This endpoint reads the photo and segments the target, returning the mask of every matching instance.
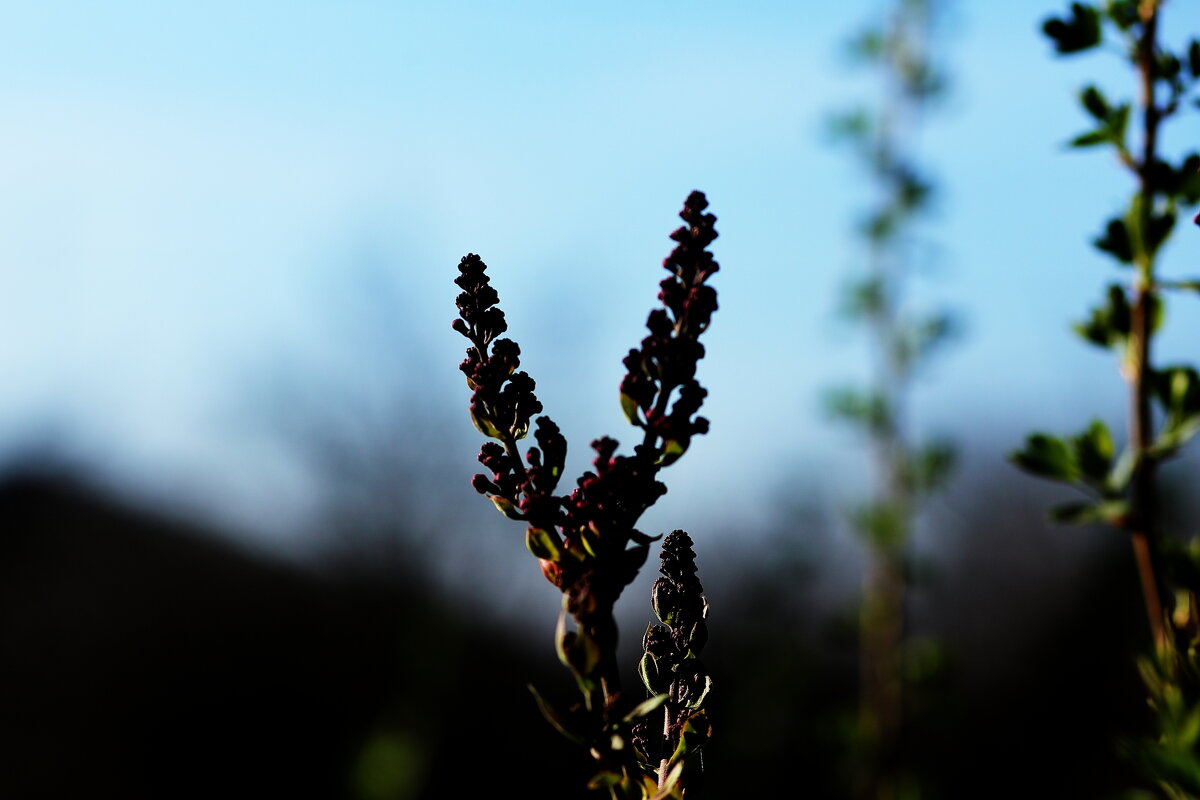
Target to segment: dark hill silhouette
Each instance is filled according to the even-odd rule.
[[[455,797],[487,792],[509,757],[528,764],[531,745],[552,756],[546,765],[546,790],[579,785],[579,765],[539,718],[522,686],[536,671],[517,649],[488,633],[473,631],[427,593],[416,575],[398,576],[386,586],[311,574],[241,550],[198,525],[130,507],[78,482],[26,475],[0,481],[0,798],[334,798],[366,796],[355,789],[355,761],[372,734],[399,735],[411,744],[389,781],[358,781],[380,797]],[[510,724],[523,729],[520,735],[505,735]]]

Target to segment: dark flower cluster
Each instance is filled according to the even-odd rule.
[[[704,282],[720,268],[706,248],[717,238],[714,215],[703,213],[708,204],[702,192],[692,192],[679,216],[688,224],[670,234],[677,245],[662,265],[673,274],[661,282],[658,296],[664,307],[651,312],[646,324],[650,334],[642,340],[640,348],[630,350],[623,362],[628,371],[621,384],[622,405],[629,420],[646,430],[645,443],[649,445],[660,439],[662,452],[657,455],[663,464],[671,463],[685,451],[693,435],[707,433],[708,420],[695,416],[707,394],[695,379],[696,364],[706,353],[697,338],[708,326],[717,307],[716,291]],[[670,404],[678,389],[674,405]]]
[[[527,434],[532,416],[541,411],[532,377],[519,369],[519,347],[509,339],[497,339],[508,328],[482,259],[470,253],[459,264],[456,330],[472,341],[461,367],[473,392],[469,409],[478,430],[499,441],[483,445],[478,460],[492,475],[476,474],[472,485],[511,518],[525,521],[538,532],[530,547],[541,560],[547,578],[571,597],[572,614],[614,602],[645,561],[652,538],[635,528],[638,518],[667,491],[656,478],[658,470],[684,453],[692,435],[708,431],[708,421],[696,415],[707,393],[695,379],[697,362],[706,352],[698,340],[717,307],[715,290],[704,282],[720,268],[706,248],[716,238],[715,215],[704,213],[708,203],[701,192],[692,192],[679,215],[686,224],[670,234],[676,245],[663,264],[672,274],[660,283],[659,297],[664,307],[651,312],[647,324],[650,334],[623,360],[628,372],[621,384],[622,401],[633,422],[645,429],[645,438],[631,456],[616,456],[617,441],[606,436],[593,442],[595,468],[579,478],[577,487],[568,497],[554,495],[562,473],[567,445],[557,426],[547,416],[536,419],[534,436],[537,443],[522,459],[515,443]]]
[[[667,491],[666,486],[656,479],[658,468],[653,450],[640,445],[630,457],[614,455],[619,442],[607,436],[591,443],[597,454],[593,462],[596,471],[585,472],[578,480],[578,486],[565,501],[564,535],[568,549],[579,545],[595,562],[604,564],[603,581],[589,584],[589,591],[571,599],[571,605],[584,608],[594,600],[587,596],[593,591],[603,591],[605,596],[595,600],[601,602],[615,602],[622,589],[632,581],[648,556],[648,545],[657,538],[649,536],[634,528],[640,516]],[[568,608],[573,614],[578,609]]]
[[[460,367],[473,391],[469,409],[474,423],[481,432],[500,441],[483,444],[478,459],[493,475],[475,475],[472,484],[477,491],[489,495],[498,508],[510,518],[526,520],[552,530],[559,524],[561,499],[554,495],[566,459],[566,442],[555,423],[547,417],[538,417],[534,437],[538,446],[529,450],[523,463],[514,443],[527,434],[532,416],[543,409],[534,392],[536,382],[524,371],[518,372],[520,350],[515,341],[495,338],[508,329],[504,314],[497,306],[499,299],[486,274],[486,264],[474,253],[462,258],[455,283],[463,290],[456,301],[460,316],[452,326],[472,342]]]
[[[660,573],[651,590],[652,604],[660,624],[649,626],[643,641],[644,650],[654,663],[653,670],[658,676],[648,688],[653,694],[672,690],[672,701],[687,705],[703,691],[707,675],[697,656],[709,639],[706,621],[707,607],[702,586],[698,578],[692,541],[686,532],[677,530],[667,535],[662,544]]]
[[[660,576],[652,586],[652,603],[656,614],[663,623],[669,626],[674,647],[679,654],[698,653],[707,641],[706,606],[703,587],[697,576],[696,557],[690,537],[683,530],[675,530],[665,538],[661,547]]]
[[[553,494],[562,473],[566,455],[566,442],[553,420],[543,416],[536,419],[534,436],[539,446],[530,448],[525,456],[528,466],[503,446],[494,442],[484,443],[477,460],[493,473],[491,477],[481,474],[474,475],[472,486],[480,493],[489,495],[500,510],[512,519],[524,520],[551,531],[561,524],[561,499]]]
[[[503,312],[497,307],[499,297],[485,273],[486,265],[476,254],[468,254],[459,263],[460,276],[454,282],[463,290],[455,300],[461,317],[453,322],[453,328],[473,342],[459,368],[466,376],[468,385],[473,391],[470,407],[473,423],[485,435],[502,440],[523,438],[528,430],[531,418],[543,409],[534,392],[535,382],[525,371],[518,372],[520,349],[511,339],[495,339],[508,328]]]
[[[644,654],[638,671],[649,693],[669,695],[666,704],[668,738],[671,748],[677,743],[684,726],[700,707],[711,686],[711,679],[699,655],[708,639],[706,620],[707,605],[697,571],[692,541],[685,531],[675,530],[666,536],[661,547],[660,577],[656,579],[651,589],[652,605],[660,623],[649,625],[643,639]]]

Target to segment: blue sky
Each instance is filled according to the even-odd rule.
[[[8,8],[0,40],[0,303],[0,449],[52,431],[114,480],[218,515],[284,544],[313,499],[304,470],[272,431],[270,395],[279,374],[310,376],[354,393],[404,386],[425,446],[456,452],[465,477],[477,444],[465,419],[466,392],[455,369],[464,344],[452,331],[455,263],[467,251],[483,254],[548,411],[577,443],[573,461],[583,466],[582,444],[599,433],[624,431],[616,397],[621,355],[640,338],[681,201],[693,187],[706,192],[719,219],[720,304],[702,371],[714,431],[667,477],[674,490],[656,514],[696,525],[798,479],[852,494],[863,470],[847,433],[822,420],[819,393],[864,374],[867,353],[856,332],[835,317],[837,290],[860,253],[849,231],[868,191],[850,159],[820,136],[826,115],[874,96],[868,77],[846,69],[840,46],[881,4],[856,0],[836,4],[675,2],[607,3],[138,3],[27,3]],[[1015,445],[1025,427],[1074,425],[1079,405],[1113,415],[1123,394],[1109,358],[1076,342],[1066,329],[1119,273],[1085,244],[1131,186],[1105,154],[1066,152],[1060,145],[1087,124],[1070,98],[1083,82],[1100,78],[1115,96],[1131,89],[1113,57],[1056,60],[1036,29],[1058,2],[961,3],[944,27],[944,60],[953,73],[953,91],[927,128],[922,150],[942,189],[938,213],[923,228],[938,252],[937,265],[913,284],[915,302],[953,308],[965,322],[965,336],[926,376],[915,401],[920,426]],[[1163,342],[1164,357],[1195,360],[1200,300],[1182,299]],[[1200,274],[1200,231],[1181,225],[1163,266],[1169,275]],[[1200,31],[1200,12],[1172,2],[1163,23],[1171,39]],[[1194,116],[1171,126],[1170,149],[1200,142]]]

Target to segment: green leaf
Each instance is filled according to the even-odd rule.
[[[1109,328],[1094,316],[1088,321],[1072,324],[1072,330],[1087,341],[1098,346],[1106,348],[1111,347]]]
[[[710,693],[713,683],[711,675],[705,675],[705,680],[704,687],[688,705],[689,708],[698,709],[702,707],[704,701]]]
[[[609,788],[616,786],[622,782],[622,775],[616,772],[610,771],[601,771],[594,776],[587,784],[587,788],[594,790]]]
[[[587,738],[576,730],[570,716],[559,711],[546,699],[541,695],[533,685],[529,683],[527,687],[532,694],[540,711],[549,723],[565,737],[578,745],[583,745]]]
[[[884,301],[882,281],[878,278],[872,277],[850,283],[845,287],[841,312],[852,318],[869,318],[876,315],[882,310]]]
[[[1109,17],[1121,30],[1126,31],[1140,22],[1138,8],[1139,0],[1110,0],[1107,4],[1107,13]]]
[[[900,369],[905,370],[927,359],[934,349],[953,337],[957,330],[957,326],[953,317],[946,313],[936,313],[908,324],[902,323],[897,326],[896,342],[893,351],[896,362]]]
[[[1114,454],[1114,446],[1111,434],[1104,422],[1095,419],[1084,433],[1070,439],[1075,459],[1084,478],[1093,485],[1105,485],[1108,479]]]
[[[1011,454],[1010,458],[1019,468],[1038,476],[1070,483],[1076,482],[1081,476],[1081,470],[1070,447],[1061,439],[1046,434],[1036,433],[1027,438],[1025,449]]]
[[[1050,514],[1053,521],[1062,524],[1080,524],[1105,523],[1113,525],[1121,525],[1128,515],[1129,511],[1128,501],[1122,500],[1108,500],[1096,503],[1080,502],[1060,505],[1052,509]]]
[[[1172,193],[1180,198],[1184,204],[1190,205],[1200,202],[1200,154],[1192,152],[1182,161],[1175,174],[1175,179]]]
[[[1093,240],[1093,245],[1097,248],[1108,253],[1123,263],[1130,264],[1134,261],[1133,245],[1126,222],[1120,218],[1114,218],[1108,222],[1105,233]]]
[[[1091,315],[1086,321],[1072,326],[1077,333],[1090,342],[1105,348],[1115,347],[1123,344],[1129,336],[1131,321],[1131,309],[1124,288],[1118,284],[1110,284],[1106,294],[1106,302],[1092,310]]]
[[[1187,206],[1200,201],[1200,154],[1191,151],[1176,168],[1164,160],[1157,160],[1150,174],[1151,184],[1159,191],[1171,198],[1177,199]]]
[[[663,675],[659,669],[657,660],[647,651],[639,662],[638,668],[639,676],[647,690],[652,693],[666,692],[670,688],[671,679],[670,675]]]
[[[500,512],[510,519],[517,520],[523,520],[524,516],[514,503],[503,497],[498,495],[489,495],[488,497]]]
[[[583,528],[580,532],[579,539],[588,555],[594,558],[599,558],[599,554],[600,546],[595,534],[590,528]]]
[[[867,112],[861,109],[857,109],[852,111],[835,114],[828,118],[826,122],[826,131],[829,137],[836,141],[864,142],[868,138],[873,126],[872,118]]]
[[[1155,662],[1151,659],[1147,657],[1139,657],[1136,663],[1138,671],[1151,696],[1156,696],[1162,694],[1162,677]]]
[[[470,412],[472,421],[477,430],[484,435],[496,439],[502,439],[501,433],[491,421],[485,416],[481,414],[476,414],[473,408]]]
[[[648,715],[663,705],[669,698],[669,694],[665,693],[660,693],[640,703],[622,719],[627,723],[632,723],[637,720]]]
[[[1152,388],[1156,397],[1170,417],[1183,417],[1200,412],[1200,377],[1195,368],[1184,366],[1172,366],[1155,370],[1152,376]]]
[[[892,424],[892,414],[885,397],[881,394],[849,388],[827,391],[824,396],[824,404],[829,415],[856,423],[872,434],[887,430]]]
[[[903,170],[897,177],[897,187],[895,191],[896,202],[899,207],[910,212],[925,205],[933,192],[933,185],[911,171]]]
[[[896,232],[898,221],[897,214],[891,210],[884,210],[867,216],[860,224],[860,229],[863,235],[872,242],[882,242],[890,238]]]
[[[1174,168],[1169,163],[1162,159],[1157,159],[1148,172],[1150,184],[1166,194],[1174,194],[1178,181],[1178,176]]]
[[[882,502],[864,504],[853,512],[852,518],[857,528],[874,547],[893,548],[902,545],[907,537],[908,523],[906,515],[894,505]]]
[[[630,531],[629,535],[631,540],[636,544],[641,545],[648,545],[663,538],[663,534],[651,536],[635,529]]]
[[[1170,421],[1159,434],[1150,451],[1157,457],[1161,459],[1173,456],[1177,451],[1200,431],[1200,414],[1196,414]]]
[[[1056,51],[1061,54],[1067,54],[1085,51],[1100,44],[1102,37],[1101,23],[1099,12],[1091,6],[1076,2],[1071,5],[1071,16],[1064,18],[1048,18],[1043,25],[1043,32],[1053,40]]]
[[[1179,58],[1173,54],[1165,51],[1157,54],[1154,64],[1154,74],[1158,77],[1171,83],[1176,82],[1182,70],[1183,65]]]
[[[847,44],[847,50],[853,58],[865,60],[873,60],[879,57],[884,51],[884,34],[876,28],[870,28],[863,31],[851,39]]]
[[[1108,125],[1112,137],[1112,141],[1123,146],[1126,139],[1128,122],[1130,116],[1131,106],[1127,103],[1123,103],[1112,110],[1109,120]]]
[[[1177,409],[1181,415],[1192,415],[1200,412],[1200,376],[1194,368],[1188,367],[1174,367],[1172,371],[1172,377],[1171,394],[1173,407]]]
[[[649,552],[649,545],[635,545],[625,549],[621,554],[620,559],[620,567],[624,572],[629,581],[633,580],[647,560]]]
[[[1089,85],[1081,92],[1080,99],[1082,105],[1089,114],[1099,121],[1104,122],[1108,121],[1111,111],[1110,107],[1100,90],[1093,85]]]
[[[592,637],[585,632],[579,631],[571,638],[564,649],[568,665],[576,672],[577,678],[587,678],[592,675],[602,656],[599,646]],[[591,682],[589,680],[585,692],[589,690]],[[581,686],[585,685],[581,680]]]
[[[1160,215],[1152,216],[1149,223],[1149,229],[1146,234],[1144,244],[1148,255],[1153,256],[1169,236],[1177,218],[1173,211],[1168,211]]]
[[[698,651],[703,648],[708,639],[708,631],[707,624],[704,620],[700,620],[691,625],[686,637],[687,649],[686,658],[695,658]],[[706,600],[701,614],[706,617],[708,612],[708,607]]]
[[[1094,521],[1091,517],[1094,504],[1087,502],[1080,501],[1056,506],[1049,511],[1050,520],[1060,524],[1079,524]]]
[[[593,706],[593,697],[597,686],[591,676],[600,658],[599,646],[583,632],[571,631],[566,630],[566,612],[564,607],[556,626],[555,639],[556,652],[561,662],[571,670],[584,697],[585,707],[590,711]]]
[[[562,543],[557,534],[535,527],[529,527],[526,532],[526,547],[537,558],[555,562],[559,561],[562,556]]]
[[[620,396],[621,407],[628,422],[633,425],[641,427],[643,424],[641,417],[640,410],[637,403],[632,397],[627,394],[622,392]]]
[[[667,466],[678,460],[688,448],[689,440],[683,440],[669,439],[664,442],[663,453],[656,463],[659,466]]]
[[[680,762],[701,749],[711,736],[711,725],[708,719],[706,710],[701,709],[692,713],[685,722],[680,732],[679,744],[671,757],[671,762]]]
[[[573,646],[576,635],[574,631],[568,631],[566,627],[566,614],[565,609],[560,614],[556,625],[555,638],[555,643],[556,653],[559,659],[564,666],[569,666],[568,651]]]
[[[1112,132],[1107,128],[1101,128],[1077,136],[1068,142],[1068,146],[1075,148],[1081,148],[1099,145],[1113,141]]]
[[[907,482],[912,490],[923,493],[932,491],[944,484],[953,470],[957,456],[954,446],[944,442],[934,442],[914,452],[908,466]]]
[[[680,780],[683,772],[684,765],[682,759],[671,767],[661,787],[651,800],[664,800],[676,796],[676,791],[679,787]]]
[[[1107,483],[1110,495],[1118,495],[1124,493],[1128,486],[1138,459],[1137,455],[1133,450],[1126,448],[1121,454],[1110,473]]]

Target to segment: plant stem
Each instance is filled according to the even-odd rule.
[[[905,264],[902,241],[894,235],[873,237],[868,255],[870,276],[878,290],[877,304],[869,317],[876,358],[873,393],[884,412],[871,431],[877,484],[876,501],[895,527],[885,538],[870,541],[860,625],[860,737],[869,750],[867,773],[859,786],[863,798],[887,798],[894,794],[899,747],[905,723],[902,663],[907,624],[908,585],[906,567],[914,501],[907,478],[910,445],[906,433],[906,399],[910,378],[909,365],[900,351],[905,329],[900,310]],[[911,145],[923,96],[907,87],[905,72],[908,60],[922,51],[928,9],[922,5],[896,8],[887,35],[888,80],[872,155],[883,180],[888,213],[905,214],[901,196],[903,145]]]
[[[903,727],[904,710],[901,664],[906,628],[907,586],[905,563],[910,531],[911,498],[904,480],[904,463],[908,449],[902,426],[906,373],[891,353],[899,335],[894,273],[900,266],[882,243],[873,247],[874,271],[880,287],[880,307],[874,319],[875,340],[880,352],[875,392],[887,410],[887,418],[873,436],[878,486],[876,497],[895,517],[894,542],[874,542],[870,547],[870,561],[864,582],[860,651],[861,691],[860,728],[872,751],[869,797],[887,796],[897,747]]]
[[[670,748],[670,739],[671,704],[669,700],[663,707],[663,743],[664,751]],[[658,774],[658,787],[660,790],[664,788],[666,783],[671,754],[664,752],[661,759]],[[672,696],[674,693],[674,687],[672,687]]]
[[[602,657],[597,668],[603,697],[605,719],[607,719],[609,710],[614,706],[621,693],[620,672],[616,657],[618,635],[616,622],[612,611],[615,599],[612,604],[607,604],[605,608],[599,609],[587,619],[577,619],[580,626],[586,626],[586,633],[594,638],[601,648]]]
[[[1127,379],[1130,389],[1130,445],[1135,455],[1135,465],[1131,479],[1130,522],[1129,527],[1150,629],[1157,647],[1165,638],[1163,608],[1159,588],[1159,577],[1155,562],[1157,509],[1156,484],[1156,460],[1149,450],[1153,437],[1151,405],[1151,352],[1153,303],[1155,290],[1154,257],[1145,247],[1145,239],[1153,218],[1155,193],[1154,169],[1157,159],[1158,128],[1161,115],[1155,96],[1155,65],[1159,3],[1149,0],[1138,7],[1144,25],[1136,47],[1143,118],[1143,152],[1137,171],[1139,183],[1139,225],[1142,240],[1137,257],[1137,273],[1134,282]]]

